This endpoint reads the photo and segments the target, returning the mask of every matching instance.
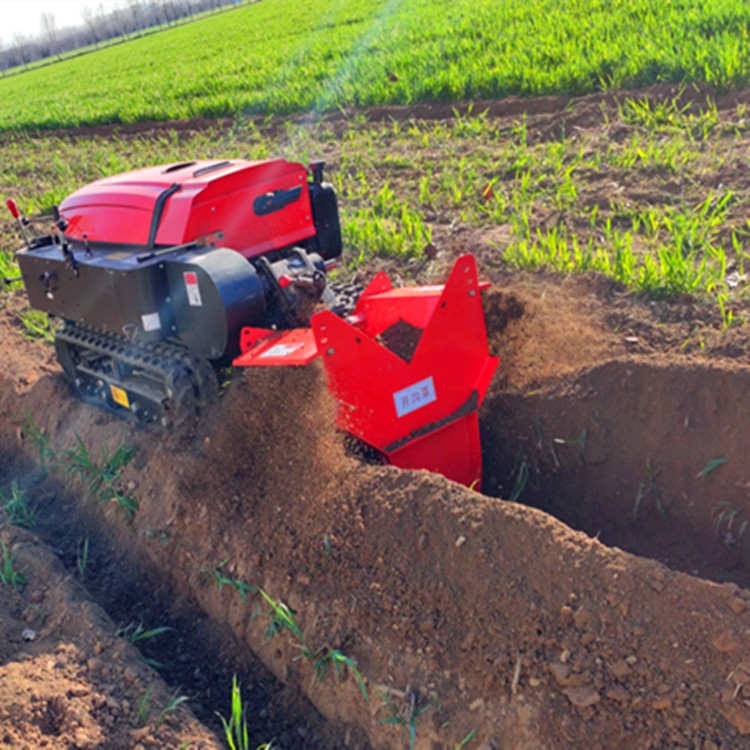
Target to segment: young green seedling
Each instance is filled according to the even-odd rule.
[[[249,732],[239,686],[237,680],[237,676],[234,674],[233,679],[231,701],[231,712],[228,722],[223,716],[219,715],[224,731],[226,740],[230,750],[250,750]]]
[[[78,540],[76,561],[76,565],[81,579],[85,579],[89,557],[89,536]]]
[[[10,493],[6,493],[0,490],[0,507],[7,515],[10,523],[30,530],[35,527],[37,520],[37,513],[29,507],[28,501],[23,491],[19,488],[17,480],[13,480],[11,483]]]
[[[15,557],[15,553],[11,554],[4,540],[0,542],[0,549],[2,552],[2,565],[0,568],[0,582],[5,586],[16,588],[20,587],[26,584],[26,579],[22,573],[14,569]]]
[[[705,479],[708,475],[717,470],[718,468],[726,463],[728,459],[725,457],[718,457],[711,460],[701,469],[696,476],[696,478],[701,478]]]
[[[126,639],[129,643],[134,644],[141,641],[150,639],[173,629],[167,626],[162,626],[147,630],[143,628],[143,623],[141,622],[136,625],[132,622],[126,626],[120,626],[116,631],[115,635]]]
[[[381,698],[392,715],[378,721],[382,724],[393,724],[401,726],[406,730],[409,741],[409,750],[413,750],[416,742],[417,730],[417,720],[424,713],[434,706],[435,700],[433,699],[426,705],[419,707],[418,705],[419,699],[416,693],[409,691],[406,695],[406,703],[401,707],[397,706],[387,693],[381,694]]]

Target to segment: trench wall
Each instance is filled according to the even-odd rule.
[[[644,360],[612,361],[530,394],[497,394],[486,402],[482,421],[486,492],[536,506],[608,543],[661,560],[671,566],[717,580],[731,580],[750,586],[750,469],[747,459],[750,443],[749,415],[750,377],[746,368],[673,365],[654,365]]]

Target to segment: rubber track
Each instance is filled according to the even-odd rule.
[[[142,345],[127,341],[115,335],[92,330],[68,322],[64,328],[56,333],[56,338],[76,348],[94,352],[98,356],[107,357],[147,373],[162,385],[165,399],[169,405],[182,404],[182,409],[187,408],[190,414],[173,414],[173,421],[181,421],[185,418],[201,413],[218,397],[218,383],[213,368],[206,360],[194,356],[181,346],[165,342],[151,342]],[[181,368],[188,373],[193,393],[193,407],[187,406],[185,394],[175,393],[169,394],[170,382]],[[108,380],[117,380],[107,373]],[[127,391],[127,383],[122,383],[122,387]]]

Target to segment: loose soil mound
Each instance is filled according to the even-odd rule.
[[[175,697],[153,670],[143,663],[137,650],[117,634],[113,623],[101,608],[92,603],[53,553],[32,535],[9,527],[0,531],[0,539],[13,564],[14,572],[24,576],[27,583],[5,587],[0,602],[0,746],[22,750],[41,748],[176,748],[184,745],[196,750],[221,747],[215,735],[200,725],[185,706],[171,704]]]

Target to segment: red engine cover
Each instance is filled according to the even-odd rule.
[[[147,168],[98,180],[77,191],[64,200],[60,206],[60,215],[69,222],[65,234],[73,240],[144,246],[148,244],[159,196],[172,189],[165,199],[153,244],[161,246],[181,245],[218,231],[224,233],[220,245],[237,250],[246,257],[254,256],[301,241],[315,235],[305,166],[278,159],[259,162],[241,160],[192,162]]]

